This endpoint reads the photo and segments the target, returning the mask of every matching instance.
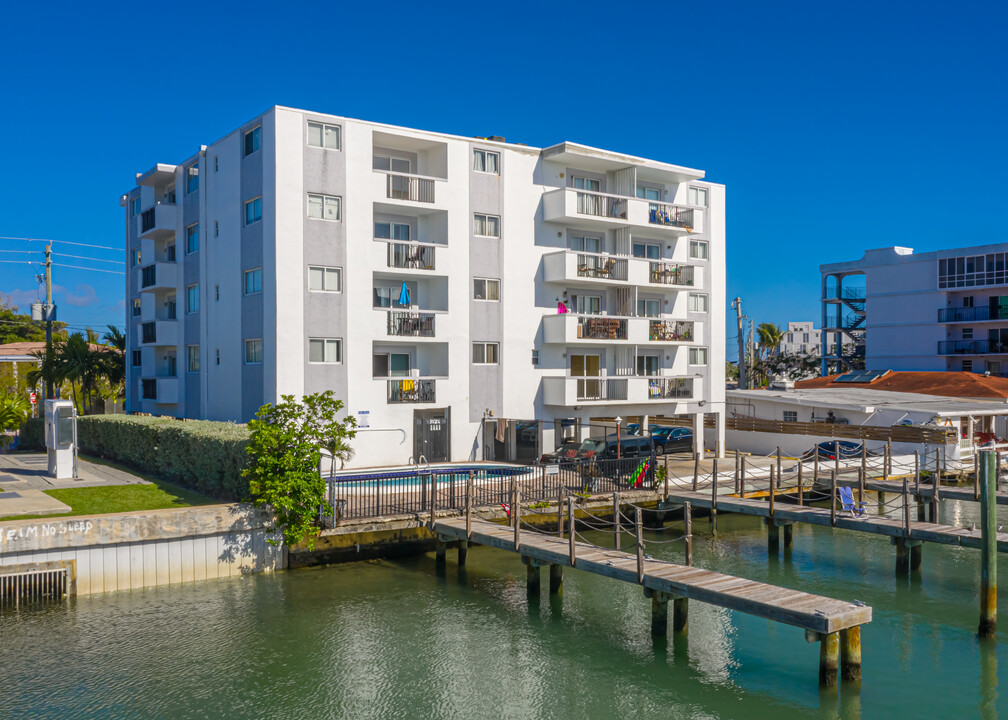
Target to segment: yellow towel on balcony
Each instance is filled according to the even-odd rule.
[[[413,392],[415,384],[413,380],[402,380],[401,383],[400,390],[403,392]]]

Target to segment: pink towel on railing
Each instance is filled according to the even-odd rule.
[[[568,310],[565,304],[561,302],[559,302],[557,308],[558,315],[559,314],[564,314],[568,313]]]

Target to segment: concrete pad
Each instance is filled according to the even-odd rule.
[[[78,460],[78,478],[56,480],[48,476],[48,461],[46,453],[18,453],[16,454],[0,454],[0,480],[7,481],[11,479],[21,482],[18,488],[22,487],[40,490],[59,488],[104,486],[138,484],[151,484],[147,480],[125,471],[105,465],[81,459]]]
[[[59,513],[69,513],[72,509],[67,505],[39,490],[29,489],[0,493],[0,517],[23,515],[43,515]]]

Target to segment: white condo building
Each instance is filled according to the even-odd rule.
[[[183,417],[247,422],[264,402],[331,388],[360,422],[354,466],[400,464],[423,453],[431,461],[513,457],[522,441],[534,452],[552,450],[561,435],[589,435],[593,422],[691,415],[699,438],[705,412],[716,417],[708,446],[724,451],[725,188],[704,180],[702,171],[565,142],[543,149],[492,138],[463,138],[275,106],[179,164],[159,164],[136,176],[136,187],[123,196],[127,256],[128,410]]]
[[[867,251],[860,260],[820,265],[822,284],[823,327],[830,331],[852,326],[865,337],[865,367],[869,370],[924,370],[988,372],[992,375],[1008,376],[1008,243],[986,245],[915,254],[911,248],[895,247]],[[834,356],[823,354],[823,374],[838,367]]]
[[[813,321],[805,322],[788,322],[787,329],[783,332],[782,339],[778,346],[778,353],[800,353],[821,356],[821,331],[815,328]],[[828,351],[831,355],[835,350],[835,341],[830,343]]]

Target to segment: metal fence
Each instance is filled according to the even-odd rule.
[[[470,478],[473,482],[471,503],[474,507],[501,506],[509,508],[512,484],[520,491],[522,503],[557,502],[571,495],[609,494],[630,489],[652,489],[655,485],[656,457],[652,455],[617,459],[590,459],[566,461],[556,465],[506,466],[461,466],[438,468],[422,466],[406,471],[339,476],[328,480],[327,503],[320,509],[320,519],[324,525],[331,527],[342,519],[363,518],[407,514],[420,514],[448,510],[464,511]]]

